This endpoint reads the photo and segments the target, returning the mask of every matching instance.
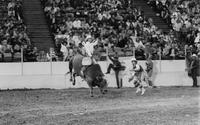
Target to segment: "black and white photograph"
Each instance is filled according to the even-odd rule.
[[[200,0],[0,0],[0,125],[200,125]]]

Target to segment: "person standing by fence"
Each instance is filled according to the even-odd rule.
[[[121,61],[120,63],[119,58],[116,54],[116,57],[115,55],[113,59],[112,57],[108,55],[109,59],[113,62],[111,63],[110,63],[107,69],[107,72],[104,74],[109,74],[112,68],[114,70],[117,84],[117,88],[118,88],[122,87],[120,85],[119,77],[119,73],[122,68]]]
[[[197,55],[195,54],[193,54],[191,58],[191,61],[188,73],[190,77],[191,75],[193,82],[193,87],[199,87],[197,84],[197,77],[199,73],[198,74],[199,68],[199,64],[198,60],[199,62]]]
[[[146,62],[146,69],[145,69],[148,76],[148,80],[149,86],[155,87],[152,81],[153,68],[153,64],[152,57],[151,55],[148,55]]]

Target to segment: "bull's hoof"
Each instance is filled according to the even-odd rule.
[[[74,85],[75,85],[75,82],[71,83]]]
[[[70,82],[72,82],[72,78],[70,78]]]
[[[92,95],[90,95],[90,97],[95,97]]]

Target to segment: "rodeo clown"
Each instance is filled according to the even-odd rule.
[[[130,71],[134,71],[131,73],[131,77],[129,78],[129,82],[133,81],[133,83],[137,89],[136,92],[136,93],[141,92],[141,95],[143,95],[146,90],[145,90],[144,86],[144,82],[147,82],[148,82],[146,78],[145,73],[142,67],[142,65],[141,67],[138,63],[137,65],[137,61],[135,57],[134,56],[131,60],[133,67]],[[149,83],[145,83],[147,84]]]

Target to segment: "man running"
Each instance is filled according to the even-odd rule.
[[[136,58],[135,57],[131,59],[132,65],[133,67],[131,71],[133,71],[133,72],[130,78],[129,77],[129,82],[133,81],[133,83],[137,89],[136,92],[136,93],[141,92],[141,95],[143,95],[146,90],[145,89],[143,84],[142,83],[145,79],[143,67],[142,69],[142,65],[141,67],[137,62]]]

